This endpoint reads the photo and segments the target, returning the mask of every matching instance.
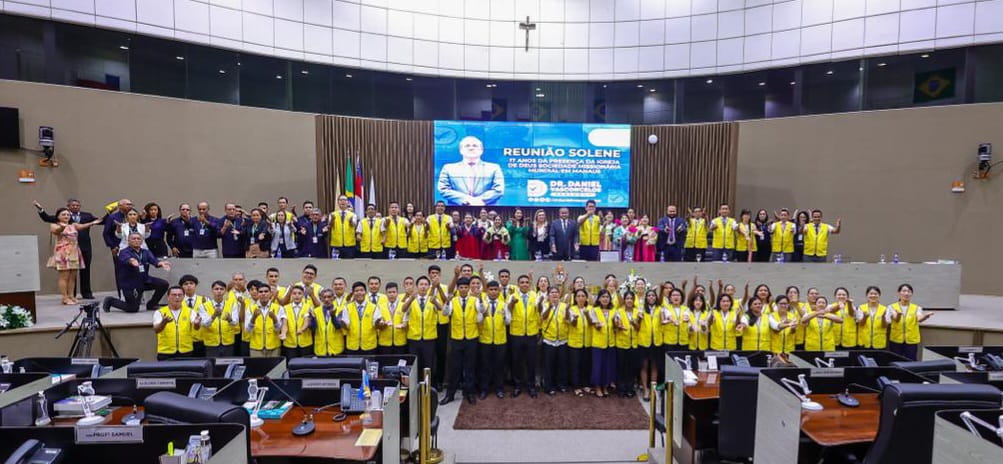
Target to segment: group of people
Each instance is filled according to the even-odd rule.
[[[239,204],[226,203],[223,217],[211,216],[209,202],[197,202],[195,212],[187,202],[179,205],[177,213],[164,217],[161,207],[152,201],[138,211],[128,199],[119,200],[101,219],[81,210],[80,202],[73,199],[51,216],[36,201],[35,205],[42,220],[54,224],[50,231],[57,239],[50,265],[59,271],[64,304],[75,304],[75,272],[81,270],[81,292],[86,299],[91,296],[88,267],[92,253],[87,227],[103,225],[102,237],[113,257],[120,291],[118,251],[128,248],[130,234],[140,234],[142,247],[157,257],[208,258],[361,258],[384,259],[407,258],[461,258],[495,260],[599,260],[602,253],[612,252],[612,259],[631,261],[753,261],[824,262],[828,260],[830,236],[841,232],[841,219],[827,225],[820,210],[793,212],[784,208],[772,214],[760,209],[754,218],[749,210],[742,210],[736,221],[728,204],[719,205],[717,216],[709,220],[701,207],[690,208],[682,218],[676,205],[668,205],[664,216],[655,220],[630,208],[617,218],[612,211],[598,211],[594,200],[585,203],[585,213],[573,218],[568,208],[560,208],[553,220],[540,208],[530,218],[518,207],[507,220],[487,208],[462,213],[456,210],[447,213],[445,202],[439,201],[428,216],[409,202],[402,208],[398,202],[390,202],[386,217],[371,204],[362,212],[355,212],[346,196],[341,195],[333,212],[324,214],[311,200],[303,202],[301,215],[286,197],[278,197],[276,210],[270,213],[268,202],[261,202],[247,213]]]
[[[592,285],[580,276],[570,279],[560,264],[551,276],[513,275],[503,268],[495,276],[466,262],[445,277],[439,265],[429,265],[426,274],[385,283],[379,275],[352,283],[335,276],[328,288],[319,283],[316,266],[305,265],[299,281],[283,285],[277,268],[267,269],[263,280],[249,280],[239,272],[228,281],[212,281],[209,294],[203,294],[196,276],[186,275],[167,291],[167,306],[151,306],[159,359],[195,356],[284,356],[288,357],[411,353],[432,370],[435,383],[446,386],[442,404],[452,401],[460,390],[471,404],[491,394],[506,398],[505,380],[510,377],[514,387],[510,396],[537,397],[539,389],[549,395],[570,391],[579,396],[633,396],[639,391],[645,400],[649,399],[648,383],[661,378],[665,352],[684,350],[747,350],[788,353],[798,349],[826,351],[860,348],[887,349],[915,360],[920,339],[920,324],[932,315],[913,302],[913,289],[908,283],[899,286],[893,304],[883,305],[881,289],[870,287],[859,304],[840,286],[830,299],[809,287],[804,294],[794,285],[775,297],[768,285],[760,284],[750,294],[747,283],[740,298],[734,284],[700,284],[696,277],[677,286],[668,281],[653,285],[633,275],[623,285],[614,274]],[[164,263],[146,252],[149,266]]]

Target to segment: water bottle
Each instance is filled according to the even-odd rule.
[[[778,263],[782,263],[781,264],[785,262],[785,258],[784,253],[779,253],[778,256]]]
[[[543,260],[542,257],[542,252],[538,250],[535,253],[535,261],[540,262]]]
[[[388,252],[388,256],[390,260],[395,260],[396,256],[396,250],[394,249],[390,249]]]
[[[200,462],[205,464],[209,463],[209,461],[212,455],[212,447],[210,438],[208,430],[202,430],[200,434],[200,446],[199,450],[200,458]]]
[[[840,264],[842,260],[842,258],[841,254],[836,254],[834,258],[834,263],[836,264]]]
[[[697,253],[696,256],[696,262],[702,262],[702,253]]]
[[[282,258],[282,248],[280,245],[277,249],[276,253],[276,257],[278,258]]]
[[[634,251],[633,247],[628,246],[624,251],[624,261],[627,262],[632,262],[633,260],[633,255]]]
[[[892,259],[893,264],[899,264],[900,262],[900,258],[898,253],[897,252],[893,254],[893,261]]]
[[[258,397],[259,389],[257,379],[253,378],[248,380],[248,388],[247,386],[248,400],[250,402],[256,402]]]
[[[338,249],[336,248],[332,248],[332,259],[337,260],[339,259],[340,255],[340,253]]]
[[[724,263],[728,263],[729,260],[727,251],[726,250],[722,250],[722,262]]]
[[[879,263],[882,264],[886,264],[886,258],[885,254],[881,254],[879,258]]]
[[[659,252],[659,261],[661,262],[665,262],[665,252],[663,251],[661,252]]]

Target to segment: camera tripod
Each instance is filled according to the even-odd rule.
[[[100,332],[102,337],[107,344],[115,358],[120,357],[111,339],[109,331],[103,325],[100,320],[98,310],[98,303],[91,303],[89,304],[81,305],[78,314],[54,337],[57,339],[67,332],[80,320],[75,336],[70,348],[68,356],[72,358],[83,357],[90,357],[93,345],[98,332]]]

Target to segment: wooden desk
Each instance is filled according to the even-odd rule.
[[[333,417],[341,411],[337,407],[314,414],[316,431],[312,434],[302,437],[293,436],[291,432],[293,427],[302,422],[303,412],[298,408],[294,408],[285,414],[281,420],[264,420],[262,427],[250,430],[250,445],[252,457],[297,457],[320,458],[336,460],[367,461],[374,459],[379,447],[356,447],[355,443],[364,429],[359,415],[351,415],[343,422],[334,422]],[[131,407],[115,407],[102,425],[121,425],[121,418],[133,411]],[[74,426],[78,418],[53,418],[52,426]],[[372,416],[373,422],[365,428],[382,428],[382,412],[373,412]],[[312,411],[313,407],[307,406],[308,410]]]
[[[801,430],[815,442],[824,447],[873,442],[877,434],[880,416],[880,402],[876,393],[855,393],[854,397],[859,400],[861,406],[850,408],[840,405],[831,394],[815,394],[809,395],[811,399],[822,405],[824,409],[820,411],[811,411],[801,410]]]
[[[696,385],[692,386],[685,386],[684,390],[689,399],[696,400],[710,400],[719,398],[720,376],[720,372],[707,372],[701,371],[697,373],[698,381]]]

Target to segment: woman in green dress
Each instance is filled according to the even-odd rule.
[[[521,261],[530,259],[527,237],[528,237],[529,227],[525,220],[524,213],[520,208],[515,208],[512,219],[507,222],[506,227],[510,236],[510,260],[519,260]]]

